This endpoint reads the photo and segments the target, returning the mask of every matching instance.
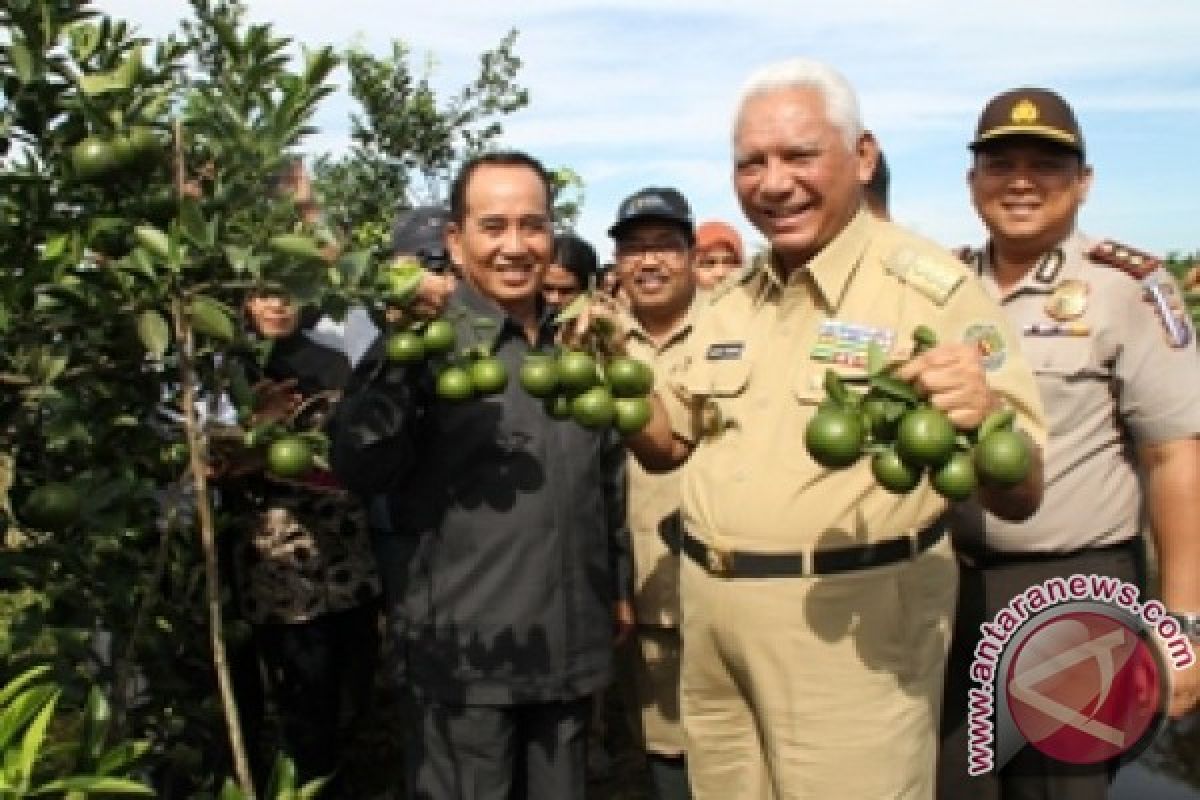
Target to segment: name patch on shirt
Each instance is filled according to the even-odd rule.
[[[706,354],[706,359],[711,361],[732,360],[737,360],[741,358],[744,348],[744,342],[722,342],[711,344],[708,348]]]

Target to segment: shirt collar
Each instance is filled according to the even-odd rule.
[[[692,329],[697,311],[700,305],[710,295],[707,291],[697,288],[691,301],[678,325],[671,332],[663,343],[662,349],[686,335]],[[627,338],[637,338],[652,346],[655,346],[652,338],[632,312],[626,309],[622,311]]]
[[[474,318],[489,320],[494,326],[494,335],[497,343],[511,335],[515,335],[525,341],[525,336],[522,326],[495,302],[481,293],[476,287],[466,280],[459,280],[452,296]],[[538,298],[538,338],[540,344],[553,339],[555,311]]]
[[[792,275],[789,282],[796,282],[800,273],[808,273],[829,308],[837,308],[840,304],[851,277],[856,270],[867,248],[874,225],[878,224],[872,214],[861,208],[845,227],[802,268]],[[774,257],[770,256],[764,262],[760,270],[763,283],[785,291],[787,284],[777,271]]]

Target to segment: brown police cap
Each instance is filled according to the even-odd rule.
[[[1085,153],[1083,136],[1072,109],[1060,95],[1048,89],[1027,87],[1010,90],[995,96],[985,107],[979,119],[974,139],[969,146],[974,151],[998,139],[1011,136],[1029,136],[1052,141],[1072,149],[1082,157]]]

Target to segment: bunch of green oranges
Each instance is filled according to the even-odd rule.
[[[522,387],[531,395],[542,399],[548,414],[557,419],[571,419],[588,429],[602,429],[610,426],[623,434],[632,434],[641,430],[651,418],[651,407],[648,396],[653,387],[654,377],[652,369],[646,363],[624,356],[616,356],[602,362],[596,356],[581,350],[565,349],[555,353],[535,353],[527,357],[520,371],[519,379]]]
[[[901,494],[913,491],[926,475],[935,491],[952,502],[968,499],[981,484],[1011,486],[1021,483],[1031,470],[1032,457],[1025,437],[1013,429],[1015,414],[1010,408],[994,412],[973,432],[959,432],[943,412],[923,401],[913,387],[880,369],[868,375],[869,388],[864,394],[850,390],[832,369],[825,376],[826,399],[805,428],[805,446],[813,460],[830,469],[848,468],[869,453],[872,473],[879,485],[893,493]],[[914,334],[918,351],[933,345],[933,333],[923,326]]]
[[[389,333],[385,343],[387,359],[394,363],[409,365],[428,363],[436,372],[435,394],[442,400],[460,402],[476,397],[498,394],[506,388],[508,381],[507,368],[486,343],[458,350],[458,338],[455,325],[450,319],[440,317],[411,325]]]

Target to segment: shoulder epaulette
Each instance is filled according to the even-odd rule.
[[[1156,257],[1143,251],[1109,240],[1104,240],[1092,248],[1087,254],[1089,259],[1097,263],[1116,268],[1128,274],[1139,281],[1160,267],[1161,261]]]

